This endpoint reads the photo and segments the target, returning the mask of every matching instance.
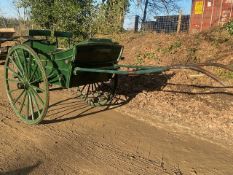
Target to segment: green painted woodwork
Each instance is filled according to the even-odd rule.
[[[65,32],[55,31],[54,33],[54,37],[59,37],[72,38],[73,37],[73,33],[71,32]]]
[[[57,47],[56,48],[56,43],[51,43],[45,40],[29,40],[27,41],[23,44],[27,44],[29,46],[38,53],[46,53],[48,54],[53,52],[56,51]]]
[[[28,40],[25,44],[29,45],[37,54],[41,60],[42,64],[45,68],[46,73],[48,80],[49,83],[52,84],[59,85],[66,88],[69,88],[71,75],[72,71],[72,63],[74,58],[75,52],[75,48],[73,48],[65,50],[58,50],[56,46],[56,44],[49,44],[43,41],[32,40]]]
[[[113,65],[113,64],[118,62],[119,58],[121,57],[122,51],[123,50],[122,46],[117,43],[114,43],[110,40],[102,39],[104,40],[98,39],[95,40],[91,39],[93,40],[88,40],[80,43],[76,45],[76,58],[75,62],[78,67],[83,67],[81,66],[90,67],[97,67],[101,66],[102,67],[105,65]]]
[[[29,36],[43,36],[47,37],[51,36],[51,31],[49,30],[29,30]]]
[[[29,46],[36,52],[45,68],[46,74],[48,78],[48,83],[59,85],[65,88],[74,87],[78,86],[82,84],[90,83],[90,81],[96,82],[108,80],[110,75],[103,74],[81,73],[77,76],[73,75],[73,69],[78,66],[96,68],[100,66],[111,66],[118,61],[121,55],[122,51],[122,46],[107,39],[90,39],[92,40],[85,41],[78,44],[69,49],[63,50],[58,50],[55,43],[51,44],[47,41],[29,40],[24,43]]]
[[[90,68],[76,67],[73,72],[76,76],[77,74],[78,76],[79,72],[86,72],[91,73],[89,72],[96,73],[103,73],[114,74],[129,75],[133,75],[150,74],[154,74],[163,72],[169,69],[166,67],[149,67],[137,66],[117,65],[113,65],[115,66],[106,67],[100,68],[102,67],[96,68]],[[138,70],[129,71],[123,70],[117,70],[122,67],[127,68],[138,68]]]

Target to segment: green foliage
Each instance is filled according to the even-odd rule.
[[[221,77],[225,79],[233,79],[233,72],[222,70],[223,69],[218,69],[217,72],[217,74]]]
[[[146,60],[158,60],[159,58],[157,56],[155,51],[151,49],[146,48],[144,51],[137,52],[139,53],[136,55],[136,63],[137,65],[141,65],[145,63]]]
[[[95,26],[94,24],[97,33],[104,33],[106,34],[120,32],[123,30],[123,26],[125,14],[126,13],[129,6],[129,0],[116,0],[118,1],[110,0],[106,0],[106,3],[104,0],[103,3],[98,5],[97,10],[97,14],[98,14],[95,20]]]
[[[172,54],[176,53],[178,48],[180,48],[182,44],[181,41],[177,40],[179,41],[176,41],[169,46],[168,48],[168,52]]]
[[[192,63],[197,63],[201,61],[198,59],[196,52],[197,54],[198,48],[196,47],[190,47],[192,48],[188,48],[187,51],[188,55],[187,58],[187,62]]]
[[[231,22],[226,23],[224,26],[227,31],[232,35],[233,35],[233,21],[229,21]]]
[[[166,53],[172,54],[176,53],[178,48],[180,48],[182,45],[181,41],[177,40],[179,41],[176,41],[167,47],[162,49],[159,50],[161,50],[163,54],[168,54]]]
[[[141,65],[145,63],[145,58],[143,54],[142,53],[138,53],[136,56],[136,65]]]
[[[34,24],[46,29],[71,31],[77,36],[81,36],[81,38],[86,38],[96,33],[114,33],[122,31],[123,27],[124,17],[129,5],[129,0],[103,0],[102,3],[98,3],[93,0],[36,0],[17,0],[16,3],[17,7],[26,9],[30,12],[29,15]]]
[[[92,22],[91,13],[93,6],[92,0],[39,0],[41,1],[35,0],[18,0],[17,6],[25,8],[30,9],[30,15],[31,19],[35,24],[47,29],[56,30],[71,31],[77,36],[84,38],[88,37],[90,34],[90,27]]]
[[[231,31],[230,26],[229,27],[227,23],[224,27],[216,27],[200,34],[200,36],[204,37],[204,39],[212,44],[217,47],[221,44],[225,43],[229,41],[231,37],[230,31],[230,29]]]
[[[11,27],[9,28],[14,27],[19,25],[19,20],[18,20],[14,18],[8,18],[0,17],[0,27],[2,28],[7,27]]]

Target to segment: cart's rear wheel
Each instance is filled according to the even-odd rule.
[[[45,71],[41,62],[37,54],[29,47],[25,45],[18,45],[10,49],[6,59],[5,68],[5,81],[7,93],[11,105],[18,117],[26,123],[29,124],[37,124],[42,121],[45,116],[46,115],[49,103],[49,94],[48,83]]]
[[[82,99],[92,106],[103,106],[109,104],[112,100],[115,94],[118,82],[118,76],[115,74],[113,74],[111,78],[107,81],[98,82],[81,86],[78,87],[78,97]]]

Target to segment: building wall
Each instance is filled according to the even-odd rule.
[[[205,30],[210,28],[210,27],[222,25],[227,22],[231,19],[233,18],[233,11],[232,13],[233,7],[233,0],[193,0],[192,3],[192,10],[190,22],[190,31],[193,32],[197,32]]]

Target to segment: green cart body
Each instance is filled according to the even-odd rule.
[[[55,43],[53,44],[47,43],[43,41],[35,41],[31,40],[24,43],[34,50],[38,55],[42,64],[45,69],[49,84],[58,85],[65,88],[69,88],[100,81],[108,80],[111,75],[103,73],[80,72],[76,75],[73,74],[75,67],[95,68],[111,66],[115,65],[118,61],[121,56],[122,50],[122,46],[109,40],[103,39],[92,39],[87,41],[82,42],[68,49],[62,50],[63,49],[58,49]]]
[[[37,124],[41,122],[46,115],[49,105],[49,85],[57,85],[64,88],[70,88],[77,87],[77,96],[93,106],[101,106],[109,104],[114,96],[118,82],[118,74],[126,75],[137,74],[135,75],[160,73],[172,69],[191,69],[195,71],[201,72],[220,82],[219,79],[214,76],[209,72],[199,67],[202,66],[215,66],[224,68],[233,71],[230,68],[220,64],[184,65],[165,66],[161,67],[122,65],[117,64],[122,56],[123,50],[123,46],[108,39],[91,39],[84,41],[70,47],[70,41],[72,34],[68,32],[54,32],[54,37],[56,37],[56,42],[52,43],[47,38],[51,36],[51,32],[47,30],[32,30],[28,32],[31,38],[22,44],[13,47],[9,50],[5,64],[5,81],[7,93],[11,105],[18,117],[28,124]],[[69,48],[65,49],[58,48],[58,37],[68,38]],[[43,37],[47,39],[35,39],[36,36]]]

